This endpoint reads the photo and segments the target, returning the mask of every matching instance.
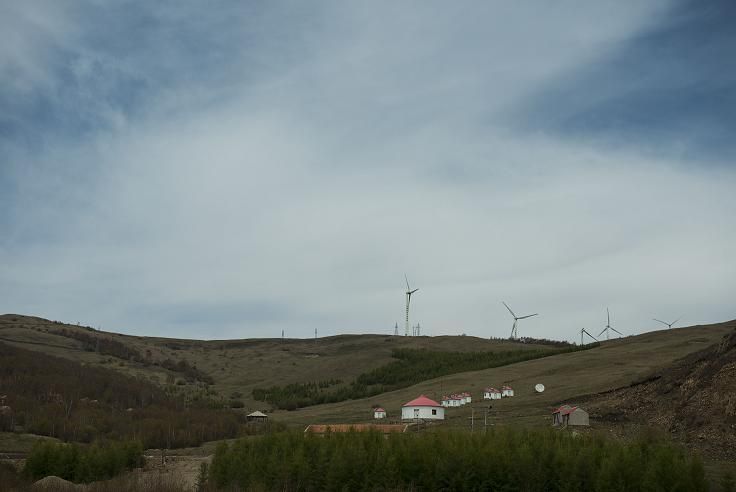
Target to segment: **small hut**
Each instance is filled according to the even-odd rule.
[[[467,392],[463,392],[462,395],[464,403],[464,404],[471,403],[472,403],[472,397],[471,393]]]
[[[419,419],[426,420],[444,420],[444,414],[445,410],[439,403],[421,394],[419,397],[403,405],[402,410],[402,420],[415,420]]]
[[[501,399],[502,397],[502,392],[499,390],[495,388],[489,387],[490,388],[485,388],[484,393],[484,399],[492,400]]]
[[[386,410],[380,407],[377,407],[373,409],[374,417],[374,419],[385,419],[387,416]]]
[[[589,414],[581,408],[575,406],[563,405],[552,411],[552,426],[589,426]]]
[[[259,411],[254,411],[246,416],[247,421],[250,422],[266,422],[268,418],[269,417],[265,414]]]
[[[514,389],[507,385],[503,385],[501,390],[502,394],[502,397],[513,397],[514,395]]]

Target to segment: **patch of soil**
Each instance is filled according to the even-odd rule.
[[[720,343],[681,359],[670,366],[637,383],[608,392],[592,396],[587,403],[591,418],[605,423],[637,426],[644,425],[657,427],[670,433],[675,439],[700,452],[708,458],[720,460],[736,460],[736,330],[725,337]]]

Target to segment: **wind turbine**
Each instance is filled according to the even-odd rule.
[[[586,333],[590,338],[591,338],[597,342],[599,341],[594,337],[584,328],[582,328],[580,332],[581,340],[581,346],[585,345],[584,344],[584,340],[583,338]]]
[[[411,290],[408,280],[407,276],[405,274],[406,286],[407,284],[406,299],[406,317],[405,332],[405,336],[409,336],[409,314],[410,302],[412,294],[413,294],[419,290],[418,288],[413,290]]]
[[[674,325],[683,317],[681,317],[676,320],[670,323],[654,318],[653,320],[661,323],[668,326],[669,329],[672,329],[673,325]]]
[[[617,333],[621,336],[623,336],[623,334],[614,328],[610,325],[610,313],[608,307],[607,310],[607,324],[605,328],[601,332],[598,336],[600,336],[604,333],[606,333],[607,339],[608,341],[610,338],[610,330],[612,330]]]
[[[518,317],[505,302],[501,301],[510,313],[513,316],[514,320],[511,333],[511,339],[518,338],[517,324],[518,320],[524,319],[538,315],[538,313],[522,316]]]

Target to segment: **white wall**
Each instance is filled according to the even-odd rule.
[[[402,420],[413,420],[415,418],[415,409],[419,411],[418,418],[428,420],[443,420],[445,409],[442,407],[431,407],[415,406],[413,407],[402,407]],[[436,414],[431,413],[436,410]]]

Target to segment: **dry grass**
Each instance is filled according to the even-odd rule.
[[[341,378],[346,384],[359,375],[393,361],[390,354],[394,348],[414,348],[447,351],[515,350],[537,348],[541,346],[461,336],[418,337],[399,337],[379,335],[345,335],[316,339],[263,339],[204,341],[130,336],[105,332],[97,332],[101,336],[119,341],[143,354],[149,353],[153,362],[171,359],[175,361],[183,359],[214,378],[213,389],[226,398],[237,392],[245,403],[245,410],[261,409],[269,405],[251,398],[252,388],[300,382]],[[156,365],[137,364],[83,350],[79,341],[59,335],[61,329],[91,333],[87,328],[58,324],[39,318],[16,315],[1,315],[0,320],[0,340],[25,348],[94,365],[100,365],[134,376],[142,377],[164,385],[168,376],[181,377]]]

